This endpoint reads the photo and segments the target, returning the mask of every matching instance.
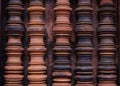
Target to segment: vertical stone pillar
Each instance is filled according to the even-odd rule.
[[[44,40],[45,30],[46,30],[44,25],[45,25],[44,21],[43,18],[44,20],[43,14],[44,16],[45,7],[44,9],[42,0],[30,0],[29,6],[27,10],[28,10],[30,18],[29,17],[29,21],[27,30],[30,42],[29,43],[29,47],[28,49],[30,57],[29,65],[28,70],[28,74],[29,72],[28,76],[29,84],[28,86],[47,86],[46,79],[47,79],[47,75],[46,72],[47,68],[46,64],[44,60],[44,56],[46,52],[46,50]]]
[[[7,62],[6,60],[5,73],[4,77],[5,79],[5,86],[22,86],[22,82],[23,78],[24,77],[22,73],[23,73],[22,59],[21,61],[21,59],[22,53],[24,49],[22,48],[22,44],[21,39],[23,35],[24,28],[22,18],[21,19],[24,8],[21,6],[23,5],[21,1],[22,0],[9,0],[8,5],[7,9],[6,7],[8,13],[8,17],[6,29],[6,34],[8,39],[7,42],[5,50],[6,50]]]
[[[93,8],[91,6],[91,1],[89,0],[78,0],[78,7],[76,9],[78,21],[77,24],[75,32],[76,31],[77,44],[75,49],[76,51],[77,59],[76,57],[75,73],[75,86],[94,86],[93,79],[93,68],[92,63],[93,41],[93,37],[94,29],[93,25],[92,16]]]
[[[54,54],[54,60],[53,64],[54,62],[52,77],[53,75],[53,85],[51,86],[71,86],[71,76],[72,76],[71,72],[70,57],[70,53],[71,49],[70,45],[70,41],[69,41],[72,28],[71,25],[70,20],[70,16],[72,9],[71,9],[69,0],[57,0],[56,3],[56,7],[54,9],[56,17],[56,19],[55,24],[53,28],[55,39]]]
[[[114,21],[114,14],[115,10],[114,7],[113,0],[100,0],[99,13],[100,19],[98,31],[99,37],[99,55],[98,70],[98,86],[117,86],[116,82],[117,78],[116,71],[117,73],[116,68],[115,64],[116,66],[115,58],[116,60],[116,48],[115,43],[116,45],[115,41],[116,37],[116,29]]]

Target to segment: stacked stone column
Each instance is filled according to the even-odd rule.
[[[98,30],[99,38],[99,56],[98,71],[98,86],[117,86],[116,83],[117,76],[116,73],[116,68],[115,64],[116,65],[115,61],[116,57],[116,48],[115,44],[116,34],[116,28],[114,22],[114,14],[115,10],[113,2],[113,0],[100,0],[99,14],[100,18],[99,26]]]
[[[78,0],[78,7],[76,9],[77,15],[78,20],[76,28],[76,34],[77,42],[75,50],[76,50],[76,57],[75,72],[75,86],[94,86],[93,83],[93,73],[92,58],[93,52],[92,54],[93,50],[93,33],[94,31],[92,19],[92,12],[93,10],[91,6],[91,1],[89,0]]]
[[[70,18],[70,14],[72,9],[71,9],[69,0],[57,0],[56,3],[56,7],[54,9],[56,17],[56,19],[55,24],[53,28],[55,40],[54,53],[54,59],[53,57],[54,62],[52,63],[54,63],[52,76],[53,76],[53,82],[52,86],[71,86],[71,76],[72,76],[71,72],[70,57],[70,52],[71,50],[70,43],[69,39],[70,41],[70,34],[72,29],[71,27]]]
[[[6,34],[8,39],[7,42],[5,50],[6,50],[7,62],[6,60],[5,73],[4,77],[5,79],[5,85],[3,86],[24,86],[22,85],[23,75],[23,69],[22,62],[21,58],[23,50],[22,45],[21,39],[23,35],[24,27],[23,28],[23,23],[22,18],[21,20],[22,14],[24,9],[23,9],[21,0],[9,0],[8,5],[7,9],[6,7],[8,13],[8,17],[6,29]]]
[[[29,52],[30,59],[29,63],[28,72],[29,74],[28,75],[29,85],[27,86],[47,86],[46,82],[47,76],[46,72],[47,68],[44,60],[44,56],[46,51],[44,40],[45,31],[44,20],[43,22],[44,17],[43,17],[45,9],[43,6],[43,4],[42,0],[30,0],[30,3],[28,9],[27,9],[29,13],[30,17],[27,30],[29,38],[30,41],[28,50]]]

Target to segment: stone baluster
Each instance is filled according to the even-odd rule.
[[[71,9],[69,0],[57,0],[56,5],[56,7],[54,9],[56,17],[56,19],[55,24],[53,28],[55,39],[55,45],[53,49],[54,49],[54,60],[53,64],[54,62],[52,77],[53,75],[53,85],[51,86],[71,86],[71,78],[72,74],[71,71],[70,56],[71,47],[70,46],[70,36],[72,29],[70,21],[70,14],[72,9]]]
[[[5,76],[4,74],[5,82],[5,86],[23,86],[22,84],[23,76],[24,78],[23,73],[23,67],[21,57],[24,49],[22,48],[22,44],[21,40],[23,35],[24,28],[22,18],[21,19],[24,8],[22,6],[22,1],[20,0],[9,0],[8,5],[7,9],[6,7],[8,14],[8,19],[6,29],[6,34],[8,39],[6,45],[6,49],[5,47],[7,59],[5,69]]]
[[[46,72],[47,68],[44,58],[44,56],[46,52],[45,43],[44,44],[45,29],[46,31],[45,26],[45,24],[43,19],[44,19],[43,17],[45,9],[43,6],[43,4],[42,0],[30,0],[29,6],[27,10],[28,10],[30,16],[27,30],[29,39],[30,41],[28,50],[29,52],[30,59],[28,69],[28,78],[29,82],[28,86],[47,86],[46,79],[47,81],[47,76]]]
[[[93,35],[94,29],[92,21],[92,14],[93,8],[91,6],[91,1],[89,0],[78,0],[78,8],[77,6],[76,11],[78,16],[78,20],[76,28],[75,32],[76,31],[77,44],[75,50],[76,50],[76,54],[77,58],[76,57],[75,73],[75,86],[94,86],[93,79],[93,68],[92,63],[93,41]]]
[[[99,55],[98,71],[98,86],[117,86],[116,81],[117,77],[116,72],[116,65],[115,67],[116,63],[115,61],[116,57],[116,48],[115,44],[116,28],[114,22],[114,12],[115,12],[113,0],[100,0],[99,12],[100,18],[99,26],[98,30],[99,38],[99,53],[98,57]]]

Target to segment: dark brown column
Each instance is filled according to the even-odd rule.
[[[114,17],[115,9],[114,5],[113,0],[100,0],[99,9],[99,16],[100,18],[98,30],[99,42],[99,54],[98,52],[99,56],[98,69],[98,86],[109,86],[107,85],[113,86],[117,86],[116,82],[117,80],[117,75],[116,58],[116,54],[117,56],[116,49],[117,51],[116,44],[116,33],[117,29],[115,25]]]
[[[76,65],[75,71],[76,75],[75,76],[76,84],[75,86],[83,85],[86,86],[86,85],[89,86],[94,86],[93,81],[93,70],[92,59],[95,59],[93,58],[92,57],[93,53],[92,53],[94,48],[93,47],[93,40],[94,42],[93,37],[94,29],[93,25],[92,16],[93,8],[91,6],[91,1],[89,0],[78,0],[78,7],[76,9],[78,17],[77,16],[78,20],[76,30],[77,43],[76,48],[76,53],[77,51],[76,56],[77,54]]]

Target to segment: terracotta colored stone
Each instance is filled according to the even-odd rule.
[[[100,0],[100,5],[106,5],[106,6],[110,4],[111,5],[113,5],[113,0]]]

